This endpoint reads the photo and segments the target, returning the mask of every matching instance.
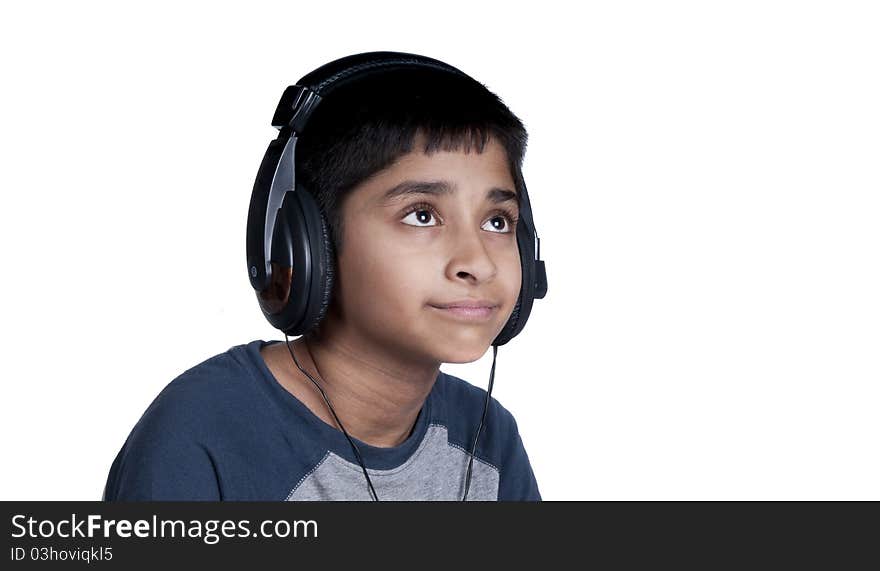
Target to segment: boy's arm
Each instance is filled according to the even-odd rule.
[[[208,449],[198,441],[196,427],[198,421],[189,414],[174,414],[173,409],[178,407],[161,405],[152,407],[147,411],[132,431],[113,463],[103,493],[103,501],[167,501],[222,500],[214,461]]]
[[[103,501],[217,501],[221,499],[216,475],[212,463],[205,450],[195,446],[183,446],[177,445],[172,447],[139,449],[123,450],[114,463],[105,486]]]

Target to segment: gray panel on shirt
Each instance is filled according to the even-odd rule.
[[[461,499],[464,490],[469,452],[448,442],[446,426],[431,424],[417,450],[402,465],[390,470],[367,470],[379,500],[412,501],[456,501]],[[287,497],[287,501],[330,500],[355,501],[368,501],[373,500],[361,467],[329,451],[323,458],[294,488]],[[475,457],[473,462],[468,501],[494,501],[498,498],[499,472],[496,467]]]

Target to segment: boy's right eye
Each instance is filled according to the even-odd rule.
[[[433,219],[438,218],[432,208],[427,205],[421,204],[417,204],[412,207],[409,210],[402,220],[403,223],[418,227],[430,227],[438,225],[436,224],[427,224]],[[406,221],[410,219],[410,223]]]

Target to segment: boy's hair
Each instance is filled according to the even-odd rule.
[[[296,151],[297,177],[311,192],[327,218],[331,240],[337,254],[344,247],[341,208],[346,196],[358,185],[412,151],[417,135],[424,135],[426,155],[438,150],[470,152],[473,147],[481,154],[490,137],[494,137],[506,151],[511,175],[515,183],[518,199],[524,192],[520,172],[527,144],[527,132],[523,124],[498,97],[476,80],[434,70],[416,69],[398,69],[363,78],[349,85],[339,87],[322,101],[309,121],[308,127],[298,139]]]

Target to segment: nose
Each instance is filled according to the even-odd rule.
[[[478,284],[492,279],[497,273],[498,269],[485,243],[480,229],[474,230],[469,229],[456,232],[455,237],[450,245],[451,253],[446,273],[448,278],[452,281],[464,280],[469,284]]]

